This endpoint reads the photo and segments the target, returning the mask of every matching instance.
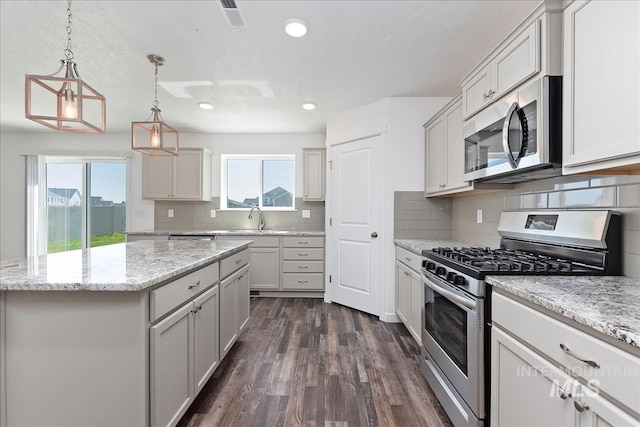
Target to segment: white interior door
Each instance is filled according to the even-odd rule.
[[[332,164],[331,250],[331,297],[332,301],[375,315],[380,315],[380,239],[377,235],[381,230],[383,172],[382,165],[383,138],[379,135],[333,147]]]

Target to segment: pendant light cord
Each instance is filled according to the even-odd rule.
[[[154,62],[155,68],[154,91],[155,99],[152,105],[153,105],[154,108],[158,108],[159,104],[158,99],[158,62],[156,61]]]
[[[66,29],[67,35],[67,46],[64,52],[67,60],[72,60],[74,56],[72,50],[72,46],[71,35],[72,31],[71,26],[72,22],[71,1],[72,0],[68,0],[67,14],[68,22]]]

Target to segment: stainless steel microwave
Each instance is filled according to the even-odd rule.
[[[464,168],[465,166],[464,180],[469,181],[505,183],[520,182],[560,175],[562,158],[562,76],[545,76],[523,86],[506,96],[465,122],[463,129],[465,149]]]

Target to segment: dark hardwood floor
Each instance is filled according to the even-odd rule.
[[[326,304],[320,299],[286,298],[252,298],[249,325],[181,421],[178,426],[341,426],[448,426],[452,425],[424,379],[419,367],[419,348],[403,325],[380,322],[376,317],[336,304]]]

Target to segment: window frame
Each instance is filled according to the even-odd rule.
[[[220,204],[220,210],[227,211],[249,211],[251,207],[227,207],[228,193],[228,160],[255,160],[260,161],[260,182],[259,180],[260,193],[258,197],[258,203],[257,207],[264,211],[296,211],[295,203],[296,167],[296,158],[295,154],[263,154],[259,155],[253,154],[221,154],[221,181]],[[264,199],[263,198],[264,192],[263,183],[264,161],[274,161],[272,160],[291,161],[292,163],[293,176],[291,184],[292,206],[288,207],[263,206]]]

